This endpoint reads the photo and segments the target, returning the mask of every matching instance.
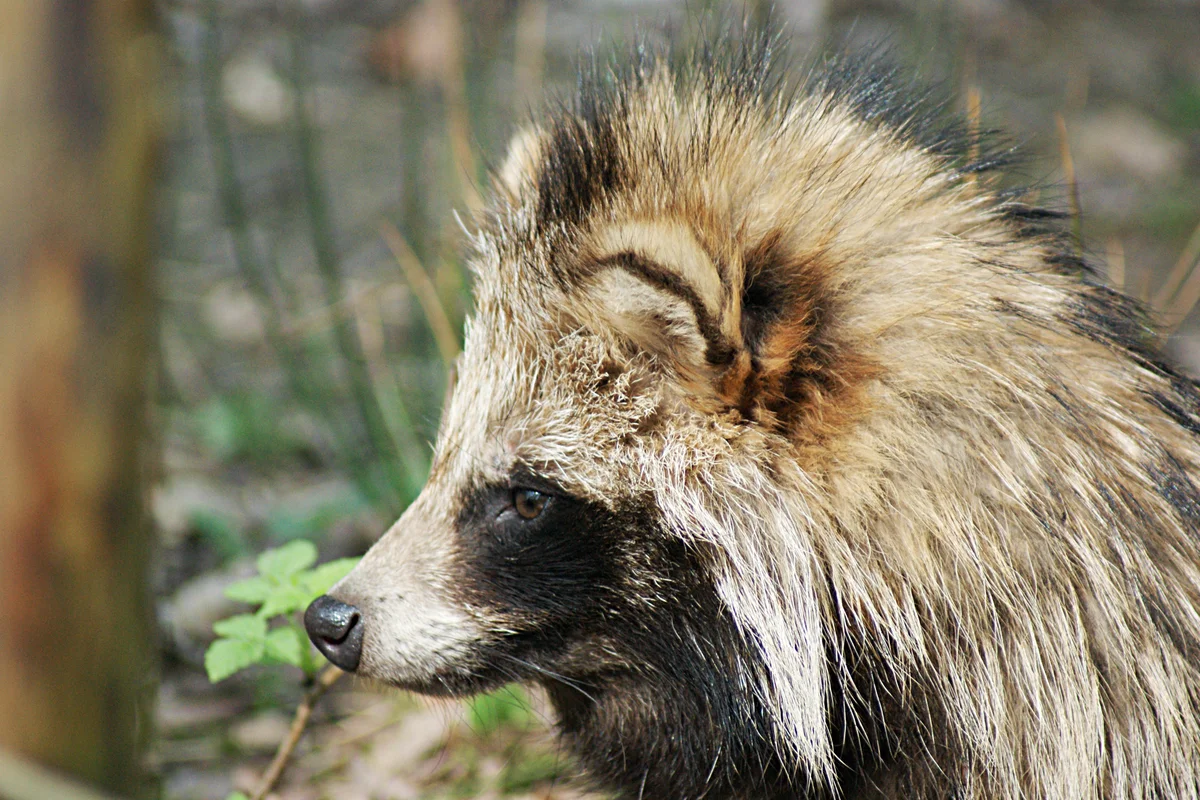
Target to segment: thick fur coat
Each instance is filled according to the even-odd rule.
[[[559,713],[563,739],[598,783],[631,798],[1200,798],[1200,399],[1193,384],[1159,354],[1159,337],[1136,304],[1101,284],[1060,231],[1059,221],[990,177],[1011,160],[886,69],[838,57],[794,78],[772,67],[773,38],[734,37],[683,59],[643,46],[619,67],[585,74],[576,101],[555,107],[515,138],[473,241],[476,303],[426,491],[331,595],[362,615],[361,674],[426,692],[473,692],[513,678],[544,683]]]

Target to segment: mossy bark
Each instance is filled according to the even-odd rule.
[[[0,278],[0,747],[128,798],[147,794],[140,761],[154,685],[146,574],[149,546],[143,487],[147,382],[153,323],[149,252],[150,200],[154,160],[154,41],[147,4],[133,0],[0,0]]]

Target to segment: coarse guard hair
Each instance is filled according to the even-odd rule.
[[[466,694],[514,680],[542,683],[556,709],[563,739],[598,785],[634,798],[1197,798],[1200,794],[1200,404],[1195,386],[1159,353],[1160,339],[1137,304],[1097,281],[1056,219],[993,177],[1011,158],[876,60],[837,56],[796,74],[772,66],[779,39],[772,32],[718,35],[685,56],[645,43],[611,66],[585,68],[575,101],[554,105],[515,137],[472,238],[475,304],[426,489],[327,599],[326,624],[312,635],[333,660],[361,675],[424,692]]]

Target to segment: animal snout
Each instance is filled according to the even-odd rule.
[[[356,607],[338,600],[328,595],[321,595],[309,605],[304,616],[304,622],[309,638],[323,655],[336,666],[348,672],[354,672],[359,664],[363,642],[364,626],[360,612]]]

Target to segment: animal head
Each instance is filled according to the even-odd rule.
[[[915,731],[935,764],[942,750],[969,751],[962,774],[1015,787],[1029,770],[1028,732],[1005,720],[1023,701],[1006,692],[1004,642],[974,643],[1014,620],[1037,627],[1032,641],[1075,638],[1086,601],[1065,600],[1082,581],[1087,597],[1101,596],[1120,570],[1080,568],[1053,539],[1061,515],[1092,513],[1078,545],[1117,517],[1098,495],[1063,500],[1137,451],[1162,464],[1162,438],[1179,438],[1179,426],[1152,399],[1181,391],[1142,343],[1136,308],[1090,282],[1047,216],[989,182],[986,172],[1006,161],[889,72],[867,63],[829,62],[791,83],[771,66],[772,38],[748,38],[701,53],[682,65],[644,48],[626,69],[589,76],[574,104],[555,109],[515,136],[473,240],[475,305],[425,490],[352,573],[308,611],[309,632],[336,665],[394,685],[434,693],[474,693],[513,679],[545,684],[559,711],[564,732],[594,772],[613,785],[652,796],[724,796],[740,786],[763,796],[808,787],[836,792],[887,763]],[[1030,665],[1051,728],[1069,718],[1071,681],[1093,681],[1086,664]],[[1147,502],[1179,528],[1178,515],[1160,493]],[[1045,578],[1062,576],[1064,597]]]

